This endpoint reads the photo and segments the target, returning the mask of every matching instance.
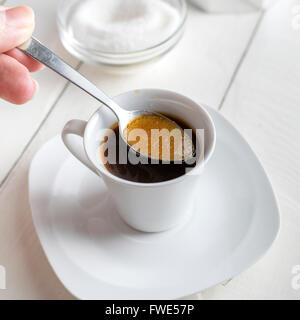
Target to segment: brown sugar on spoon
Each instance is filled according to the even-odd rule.
[[[185,159],[192,157],[194,150],[194,145],[191,138],[177,122],[172,120],[168,117],[157,114],[144,114],[135,118],[129,122],[125,130],[124,135],[127,139],[128,144],[132,146],[141,153],[151,158],[166,161],[182,161]]]

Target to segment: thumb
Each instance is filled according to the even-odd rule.
[[[26,6],[19,6],[21,7],[9,8],[0,8],[0,53],[2,53],[12,49],[20,45],[29,39],[34,29],[34,13],[32,9]]]

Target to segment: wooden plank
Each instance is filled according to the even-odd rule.
[[[300,292],[293,289],[291,285],[293,265],[300,265],[300,132],[299,128],[300,120],[300,97],[299,93],[300,81],[300,65],[299,61],[300,43],[300,29],[293,28],[293,9],[300,1],[287,0],[281,1],[266,13],[258,32],[243,64],[233,84],[221,111],[242,133],[248,141],[260,159],[270,178],[278,198],[281,209],[281,228],[279,236],[272,249],[261,261],[241,275],[231,281],[225,288],[219,287],[206,292],[206,298],[249,298],[300,299]]]
[[[6,176],[13,165],[17,161],[25,147],[32,137],[42,121],[47,114],[66,85],[66,81],[49,70],[45,69],[33,75],[40,85],[40,89],[34,100],[23,106],[15,106],[0,99],[0,137],[0,148],[1,152],[0,163],[0,184]],[[72,57],[65,51],[60,43],[56,29],[56,7],[59,0],[48,1],[30,0],[23,0],[22,5],[30,5],[36,12],[36,29],[34,35],[52,49],[74,66],[78,65],[78,61]],[[20,1],[14,0],[5,1],[5,6],[15,6],[20,5]]]
[[[237,16],[223,16],[205,15],[193,9],[190,15],[185,36],[180,44],[171,52],[155,63],[127,68],[117,68],[82,66],[81,71],[109,94],[113,95],[122,91],[139,87],[151,87],[166,88],[184,93],[196,99],[200,99],[213,105],[218,106],[236,66],[247,44],[258,18],[256,14]],[[34,154],[45,141],[59,133],[66,122],[73,118],[87,119],[99,104],[75,87],[71,85],[64,93],[36,136],[25,151],[21,158],[0,190],[0,251],[1,263],[8,269],[8,289],[0,292],[0,298],[27,298],[34,299],[71,298],[70,294],[66,291],[55,277],[45,258],[39,243],[33,226],[28,199],[27,175],[30,162]]]

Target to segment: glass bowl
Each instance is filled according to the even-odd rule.
[[[92,6],[99,6],[104,5],[102,1],[115,1],[113,0],[62,0],[58,8],[57,17],[58,28],[61,41],[65,48],[73,55],[79,59],[93,64],[128,65],[142,62],[158,56],[170,50],[179,40],[182,36],[187,15],[187,6],[185,0],[155,0],[156,2],[160,1],[162,6],[167,6],[171,10],[172,14],[168,18],[172,26],[172,30],[166,30],[157,37],[152,34],[141,36],[140,39],[145,40],[151,39],[151,44],[142,48],[135,48],[135,44],[131,40],[129,49],[114,46],[113,50],[108,46],[113,43],[111,38],[120,40],[116,44],[122,44],[122,39],[125,44],[129,33],[117,33],[118,38],[112,38],[116,35],[110,34],[114,29],[114,25],[110,24],[106,27],[103,19],[100,20]],[[151,13],[154,22],[157,17],[157,13],[155,16]],[[125,7],[130,15],[132,12]],[[148,15],[151,12],[148,8]],[[151,1],[146,4],[150,5]],[[120,12],[124,14],[124,10]],[[111,8],[106,7],[107,10]]]

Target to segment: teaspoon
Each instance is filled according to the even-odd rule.
[[[122,108],[113,100],[76,70],[73,68],[35,38],[31,37],[28,41],[19,47],[19,49],[40,62],[48,67],[83,90],[109,108],[114,113],[118,120],[119,130],[121,137],[130,149],[139,154],[140,153],[129,144],[124,136],[124,131],[131,120],[142,115],[155,115],[166,118],[180,128],[176,122],[159,113],[142,110],[128,111]]]

